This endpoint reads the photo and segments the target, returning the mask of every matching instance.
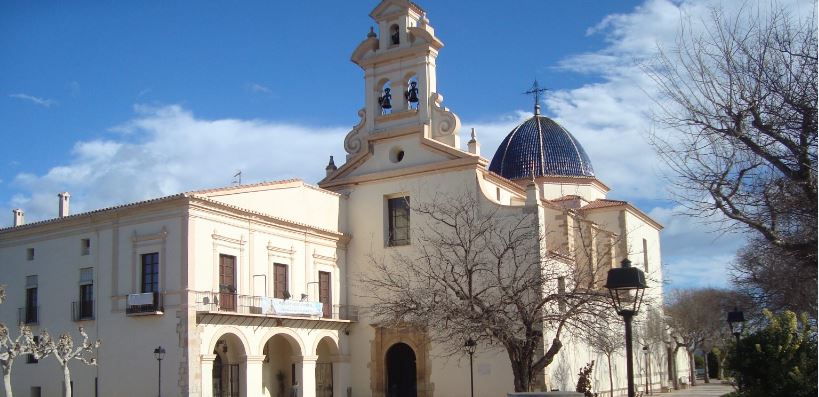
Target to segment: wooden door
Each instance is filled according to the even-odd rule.
[[[287,285],[288,269],[287,265],[281,264],[274,264],[274,298],[283,299],[285,298],[285,294],[288,290]]]
[[[236,311],[236,259],[234,256],[220,255],[219,260],[219,274],[220,310],[229,311]]]
[[[323,318],[332,318],[331,284],[331,274],[328,272],[319,272],[319,300],[323,305]]]

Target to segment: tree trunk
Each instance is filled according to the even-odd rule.
[[[704,358],[704,383],[708,384],[710,383],[709,366],[709,353],[706,352]]]
[[[724,368],[725,360],[728,354],[722,353],[718,356],[718,372],[717,376],[720,380],[724,379]]]
[[[686,348],[687,355],[688,353],[689,363],[689,381],[691,386],[695,386],[696,384],[696,371],[694,355],[692,351],[687,349]]]
[[[610,387],[610,397],[614,396],[613,376],[611,359],[611,355],[607,355],[608,371],[609,375]]]
[[[530,391],[529,386],[531,383],[531,375],[530,371],[529,362],[524,361],[523,359],[518,362],[512,362],[512,367],[514,379],[514,384],[515,392],[526,392]]]
[[[64,397],[72,397],[71,383],[71,379],[69,367],[68,367],[67,363],[63,366],[64,384]]]
[[[668,348],[669,371],[670,375],[669,378],[671,379],[674,390],[679,390],[679,386],[677,372],[677,364],[676,360],[678,348]]]
[[[9,364],[8,369],[4,368],[3,373],[3,378],[5,394],[6,397],[13,397],[11,385],[10,366]]]

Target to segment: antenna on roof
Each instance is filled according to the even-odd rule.
[[[233,179],[231,183],[234,185],[241,185],[242,172],[243,171],[239,170],[233,175]]]
[[[548,88],[540,88],[540,87],[536,79],[535,79],[531,89],[522,94],[533,95],[534,103],[534,112],[535,116],[540,115],[540,97],[542,92],[548,91]]]

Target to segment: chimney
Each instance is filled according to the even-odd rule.
[[[69,215],[69,206],[70,194],[67,192],[63,192],[58,194],[59,200],[59,217],[65,217]]]
[[[13,226],[20,226],[24,224],[25,223],[24,218],[24,211],[21,209],[13,209],[14,219]]]

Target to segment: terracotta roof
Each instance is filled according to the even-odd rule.
[[[276,181],[266,181],[253,184],[237,185],[215,188],[198,190],[194,191],[189,191],[185,194],[206,194],[218,192],[236,190],[240,189],[267,186],[278,185],[296,182],[303,182],[303,180],[298,178],[289,179]]]
[[[557,201],[563,201],[580,199],[582,198],[578,195],[567,195],[554,199],[549,200],[554,202]]]
[[[594,201],[593,201],[586,205],[581,208],[581,210],[585,210],[601,208],[612,207],[624,205],[628,205],[628,202],[624,201],[604,199],[599,199]]]

